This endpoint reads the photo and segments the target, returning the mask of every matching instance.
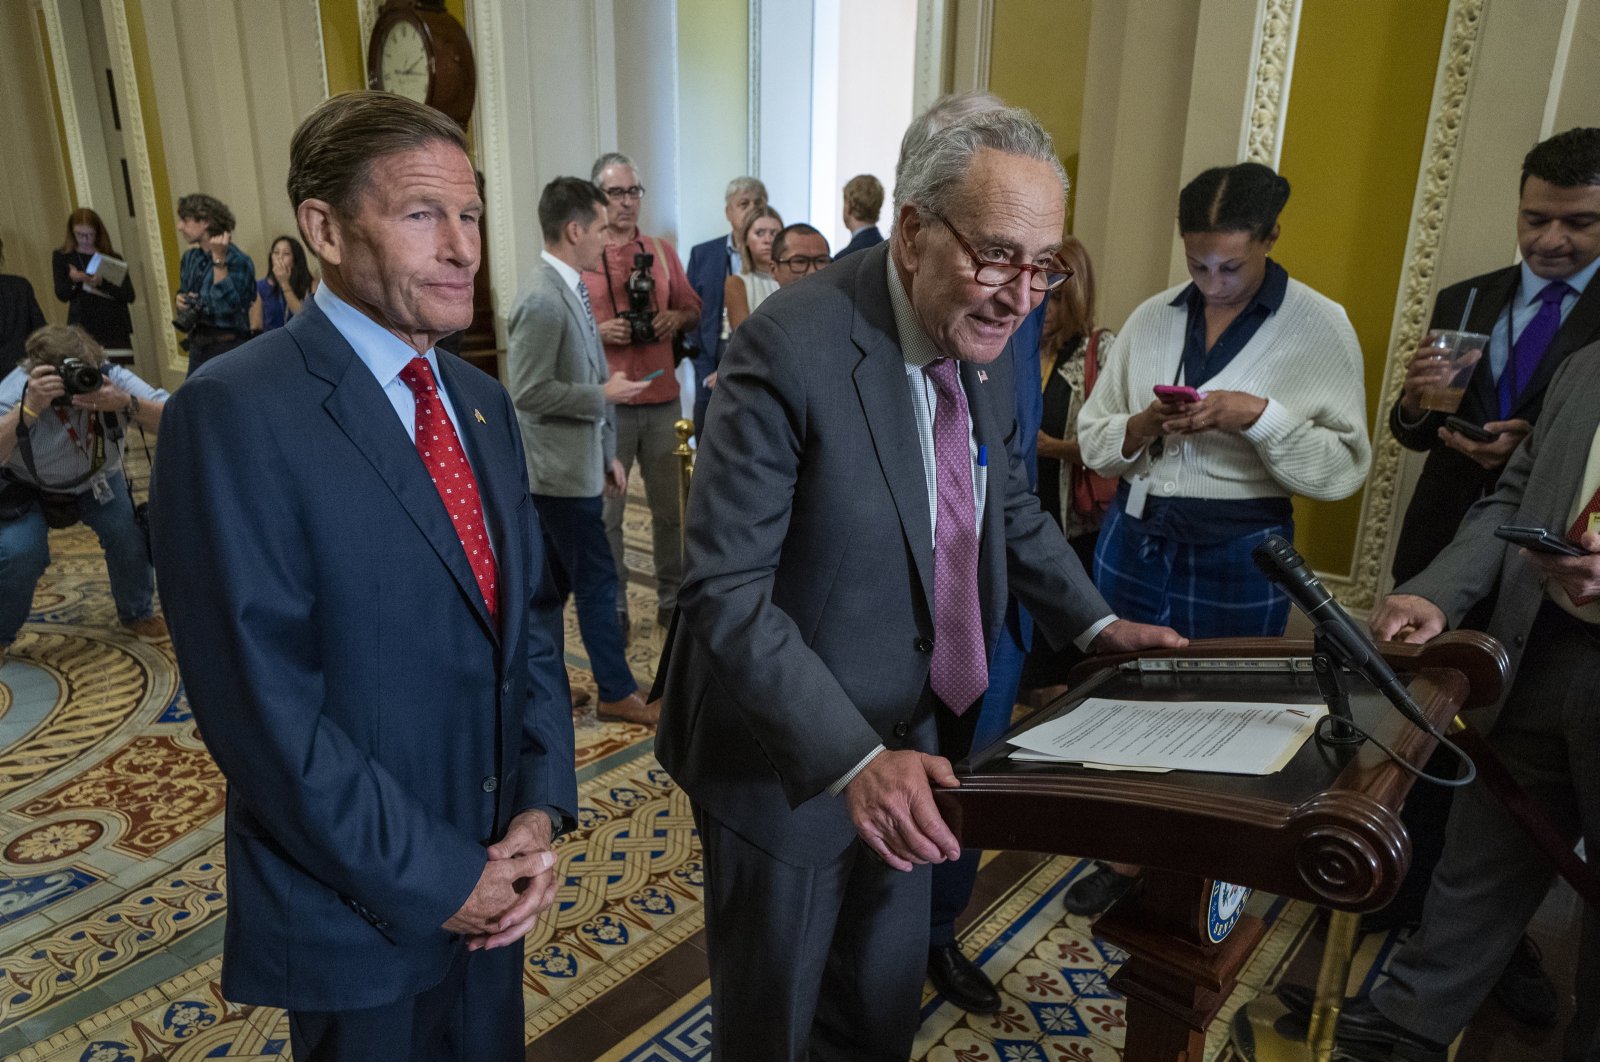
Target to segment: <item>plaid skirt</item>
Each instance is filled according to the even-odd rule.
[[[1282,636],[1286,628],[1290,603],[1288,597],[1258,570],[1251,557],[1252,550],[1273,533],[1293,541],[1293,523],[1276,524],[1222,543],[1197,545],[1129,531],[1120,497],[1112,506],[1102,526],[1094,558],[1094,582],[1118,617],[1133,621],[1170,626],[1187,638]]]

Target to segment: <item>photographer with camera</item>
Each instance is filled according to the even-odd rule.
[[[611,152],[596,160],[590,178],[608,200],[606,243],[599,270],[582,273],[611,373],[650,383],[643,391],[616,404],[616,456],[628,473],[638,460],[652,517],[653,550],[658,602],[657,623],[664,628],[675,606],[682,573],[675,424],[680,414],[675,348],[679,336],[698,325],[701,305],[670,242],[641,234],[637,224],[645,190],[631,158]],[[630,625],[626,605],[627,571],[623,553],[622,526],[626,495],[605,498],[604,522],[619,581],[618,611],[625,638]]]
[[[104,551],[114,600],[121,625],[142,639],[166,637],[166,623],[154,614],[154,582],[145,533],[137,519],[123,469],[124,432],[129,422],[149,431],[157,430],[168,392],[150,386],[130,371],[106,361],[103,349],[78,326],[49,325],[29,335],[23,360],[0,381],[0,654],[10,645],[28,616],[35,588],[49,562],[48,529],[69,527],[80,520],[94,530]]]
[[[179,292],[175,299],[174,328],[187,334],[183,345],[188,352],[190,374],[208,359],[233,349],[250,338],[249,311],[256,296],[256,278],[252,259],[231,242],[235,218],[228,206],[208,195],[196,193],[184,196],[177,203],[178,231],[191,246],[181,258]]]

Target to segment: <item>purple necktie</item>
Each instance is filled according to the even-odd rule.
[[[1526,325],[1514,344],[1512,354],[1506,367],[1502,371],[1498,386],[1500,419],[1507,419],[1516,401],[1527,387],[1561,324],[1561,307],[1563,298],[1574,290],[1563,281],[1557,280],[1549,282],[1540,293],[1540,307],[1531,321]]]
[[[933,430],[936,467],[937,516],[935,533],[934,630],[931,678],[932,691],[957,715],[961,715],[981,697],[989,685],[978,592],[979,543],[972,475],[968,405],[959,377],[958,361],[943,357],[924,368],[938,391]]]

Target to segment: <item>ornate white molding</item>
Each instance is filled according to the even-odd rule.
[[[143,121],[142,98],[137,77],[126,0],[102,0],[103,15],[112,29],[110,44],[117,71],[117,81],[123,102],[124,146],[131,159],[137,178],[135,191],[143,248],[151,267],[147,271],[149,296],[157,306],[171,309],[173,298],[162,240],[161,219],[167,215],[155,198],[147,129]],[[159,346],[163,375],[181,379],[188,369],[178,345],[176,332],[167,324],[165,310],[152,314],[153,333]]]
[[[745,173],[759,176],[761,135],[761,20],[762,0],[748,0],[747,114],[747,162]]]
[[[505,316],[499,304],[514,297],[518,286],[509,190],[514,180],[505,153],[506,104],[503,92],[504,64],[501,50],[504,39],[502,12],[499,3],[475,5],[472,22],[477,78],[477,135],[473,138],[480,168],[485,175],[485,215],[490,253],[490,285],[497,346],[503,347],[505,339]]]
[[[1251,105],[1248,117],[1246,159],[1277,168],[1281,153],[1282,136],[1286,118],[1301,4],[1300,0],[1264,0],[1259,11],[1257,31],[1258,45],[1252,80]]]
[[[992,41],[994,6],[994,0],[976,0],[976,32],[974,66],[974,89],[985,90],[989,89],[992,52]]]
[[[1365,610],[1376,604],[1395,534],[1403,451],[1387,428],[1387,412],[1397,400],[1409,358],[1425,331],[1435,287],[1435,273],[1445,215],[1454,184],[1456,156],[1486,0],[1453,0],[1437,73],[1429,120],[1429,133],[1420,169],[1406,254],[1375,423],[1372,467],[1365,488],[1350,575],[1323,577],[1330,590],[1349,606]]]
[[[946,81],[946,43],[948,35],[949,6],[946,0],[918,0],[913,102],[911,113],[921,115],[943,94]]]
[[[366,66],[367,60],[367,46],[376,22],[381,5],[381,0],[357,0],[357,11],[363,87],[365,87],[368,74]],[[490,3],[490,7],[496,6]]]
[[[73,67],[67,52],[59,0],[35,0],[35,5],[44,15],[53,72],[53,78],[64,129],[65,143],[73,180],[74,206],[104,209],[105,204],[94,204],[78,111],[76,94],[70,74]]]
[[[321,60],[319,66],[323,99],[327,99],[330,94],[330,88],[327,71],[327,58],[326,41],[321,17],[320,6],[318,0],[306,0],[310,8],[309,18],[315,32],[318,54]]]

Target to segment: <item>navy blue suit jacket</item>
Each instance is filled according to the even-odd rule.
[[[718,350],[724,306],[724,286],[726,277],[731,274],[731,256],[728,249],[728,238],[726,234],[698,244],[692,248],[686,270],[690,285],[700,297],[702,310],[699,325],[688,334],[696,350],[695,360],[701,381],[715,367]]]
[[[845,247],[834,256],[835,261],[857,251],[864,250],[884,241],[884,238],[875,224],[857,231]]]
[[[154,558],[178,663],[201,735],[229,782],[226,824],[229,901],[222,988],[233,1001],[322,1010],[365,1009],[436,985],[464,941],[440,928],[472,893],[493,843],[516,813],[541,804],[575,816],[573,740],[556,602],[550,594],[514,409],[500,384],[443,351],[437,358],[480,489],[499,568],[500,629],[491,623],[454,527],[406,431],[376,380],[312,300],[293,321],[200,368],[166,405],[153,481]]]

